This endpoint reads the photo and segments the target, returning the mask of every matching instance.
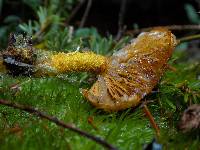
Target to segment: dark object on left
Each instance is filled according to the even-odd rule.
[[[30,37],[26,37],[22,35],[20,35],[10,34],[9,40],[9,44],[6,50],[2,53],[3,59],[3,63],[8,71],[8,74],[15,76],[22,75],[30,76],[33,74],[34,70],[34,66],[36,59],[36,55],[34,54],[34,50],[32,46],[31,39]]]

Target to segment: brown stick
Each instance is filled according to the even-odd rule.
[[[118,27],[118,31],[117,35],[115,39],[116,40],[118,41],[122,36],[125,30],[125,26],[123,25],[124,23],[124,18],[126,10],[126,8],[127,0],[122,0],[121,3],[120,11],[119,12]]]
[[[192,35],[184,37],[178,39],[180,42],[181,43],[190,41],[200,39],[200,34],[194,34],[196,35]]]
[[[117,148],[116,148],[101,138],[99,137],[94,136],[86,132],[81,130],[78,128],[74,127],[69,124],[67,124],[60,120],[56,117],[55,116],[51,116],[47,114],[44,112],[38,110],[38,109],[28,106],[27,106],[20,104],[16,103],[6,100],[0,99],[0,104],[11,107],[15,109],[17,109],[22,110],[39,117],[42,118],[46,119],[64,128],[66,128],[70,130],[79,134],[80,135],[92,140],[110,150],[117,150]]]
[[[80,28],[84,27],[86,21],[91,7],[92,5],[92,0],[88,0],[87,6],[82,19],[79,27]]]
[[[161,136],[160,135],[160,131],[159,128],[155,122],[155,121],[152,115],[151,114],[151,113],[148,108],[146,104],[143,105],[143,110],[150,122],[153,128],[155,129],[157,137]]]
[[[72,18],[73,20],[74,17],[80,9],[85,2],[87,0],[80,0],[80,1],[76,7],[72,10],[72,12],[68,18],[66,22],[66,25],[68,25]]]
[[[166,28],[170,30],[200,30],[200,25],[169,25],[165,26],[162,26],[150,27],[138,29],[132,30],[127,31],[126,33],[133,36],[142,32],[146,32],[158,27],[162,27]]]

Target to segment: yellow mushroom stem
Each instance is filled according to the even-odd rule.
[[[56,69],[58,73],[78,72],[84,71],[87,72],[101,73],[105,71],[107,59],[105,56],[98,55],[92,52],[86,52],[80,53],[82,52],[78,52],[64,53],[62,52],[51,56],[51,60],[49,65]]]

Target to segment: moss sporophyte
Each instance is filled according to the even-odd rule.
[[[110,57],[101,56],[91,52],[73,52],[69,53],[44,51],[33,48],[30,41],[26,37],[12,35],[8,48],[2,52],[1,69],[8,73],[15,76],[17,75],[40,76],[51,76],[63,73],[85,71],[95,73],[98,75],[98,79],[93,85],[90,90],[83,90],[82,92],[86,99],[92,103],[96,107],[108,111],[117,111],[136,106],[140,103],[142,98],[146,95],[151,92],[154,87],[158,82],[160,78],[166,69],[167,63],[172,54],[173,50],[178,43],[174,35],[168,30],[163,28],[159,28],[151,31],[142,33],[130,44],[115,53]],[[4,65],[6,69],[2,69]]]

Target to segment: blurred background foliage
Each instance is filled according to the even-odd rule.
[[[78,28],[79,25],[84,13],[86,5],[86,1],[82,0],[6,0],[0,0],[0,47],[1,49],[6,47],[9,33],[14,32],[29,34],[33,36],[33,39],[37,39],[36,43],[40,44],[40,48],[57,49],[57,50],[64,49],[74,49],[81,42],[85,43],[79,39],[81,39],[94,37],[92,40],[99,40],[102,35],[109,37],[116,34],[118,29],[118,18],[121,0],[102,1],[98,0],[93,0],[91,9],[85,24],[86,27],[96,27],[86,29]],[[152,26],[175,24],[199,24],[200,20],[199,14],[197,13],[200,4],[198,0],[187,0],[167,1],[157,2],[150,0],[144,5],[138,1],[127,0],[127,8],[123,23],[127,26],[127,30],[131,30],[137,28]],[[71,18],[72,13],[78,4],[80,6],[80,10]],[[95,46],[93,42],[88,45],[82,45],[93,49]],[[81,6],[80,3],[84,3]],[[166,7],[172,7],[169,9]],[[101,35],[98,35],[100,31]]]
[[[38,36],[42,36],[42,37],[46,35],[51,34],[50,31],[54,31],[59,29],[64,28],[64,18],[66,19],[68,17],[73,6],[77,1],[75,0],[59,0],[61,1],[53,0],[48,0],[44,1],[40,0],[1,0],[0,2],[1,22],[2,22],[0,30],[1,46],[1,47],[5,47],[6,43],[7,40],[6,40],[10,32],[16,32],[29,34],[34,36],[35,34]]]

